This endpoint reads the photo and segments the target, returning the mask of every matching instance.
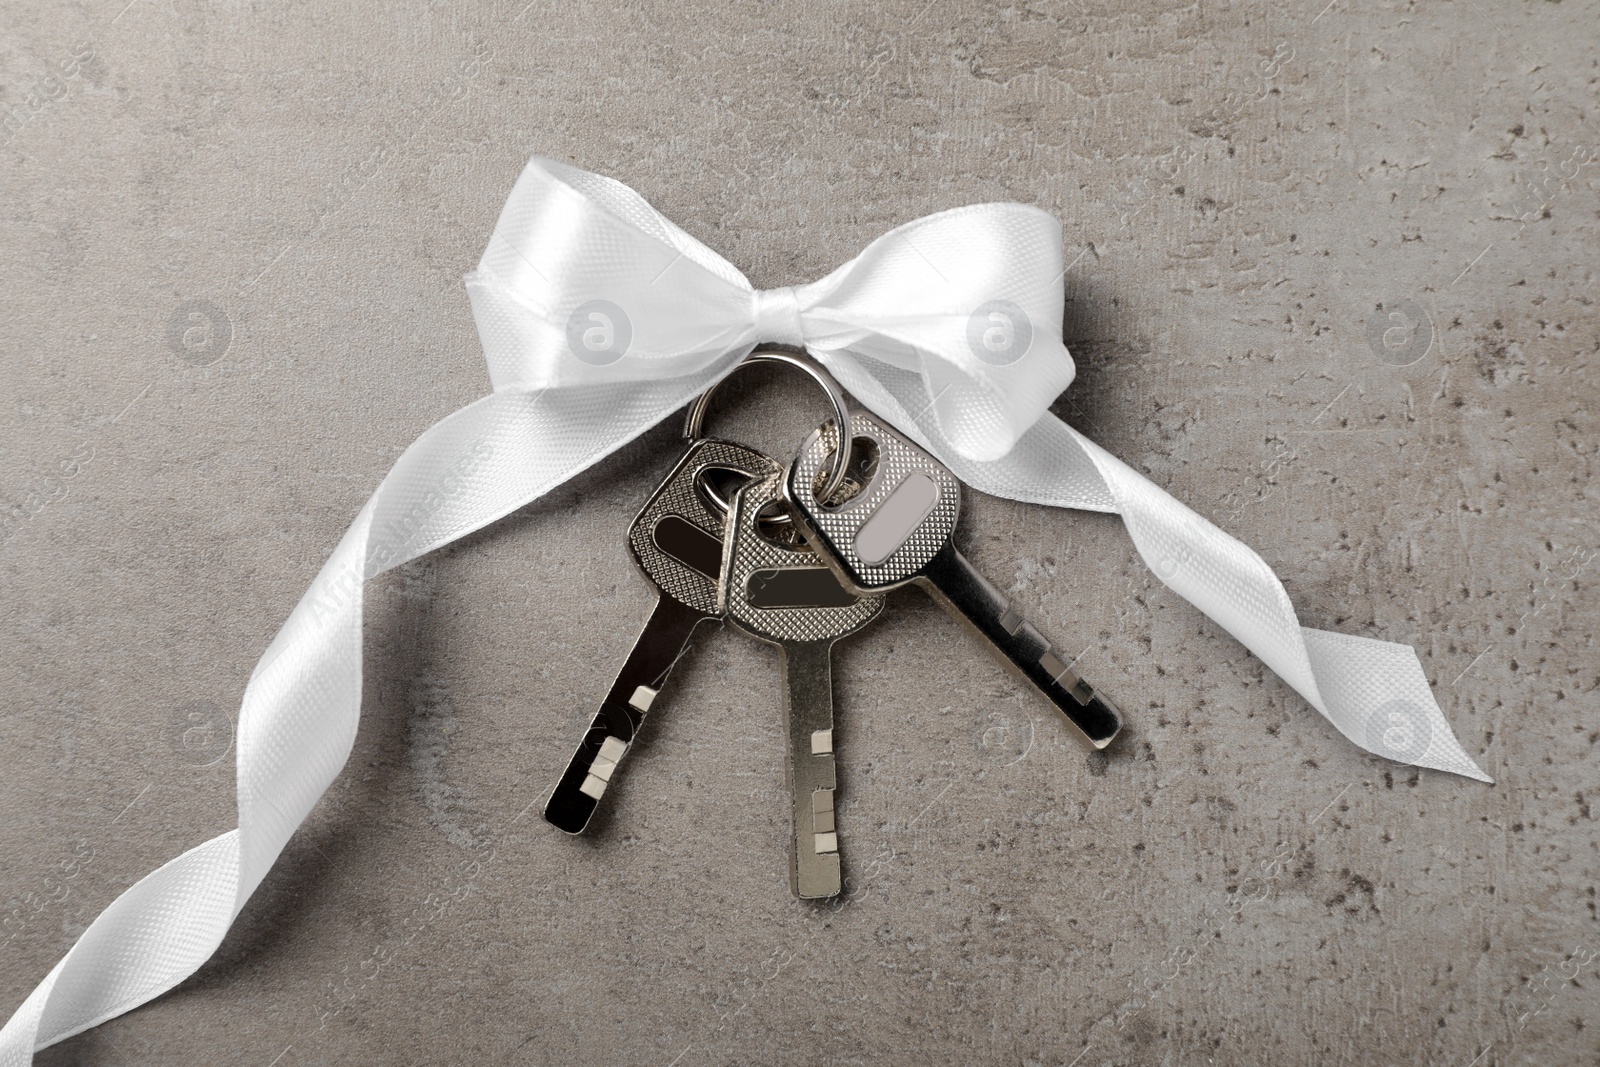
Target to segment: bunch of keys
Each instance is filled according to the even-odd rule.
[[[785,676],[786,778],[791,800],[790,868],[792,892],[804,899],[825,899],[841,892],[840,838],[836,819],[831,650],[834,641],[862,629],[882,612],[884,592],[918,583],[983,641],[1008,669],[1037,688],[1096,749],[1109,745],[1121,726],[1117,708],[1096,692],[998,590],[978,573],[951,542],[960,505],[960,483],[946,467],[866,411],[847,408],[837,384],[818,366],[784,351],[757,350],[745,362],[777,362],[800,368],[825,388],[835,417],[813,433],[787,467],[747,447],[700,435],[714,387],[690,405],[685,432],[692,446],[630,527],[628,543],[641,570],[661,591],[656,607],[546,807],[545,818],[570,834],[584,831],[692,630],[706,618],[726,618],[736,628],[780,648]]]
[[[689,450],[649,499],[630,527],[627,543],[637,566],[658,591],[658,600],[634,646],[546,804],[545,819],[571,835],[584,832],[642,723],[697,626],[707,619],[721,619],[727,609],[723,588],[724,528],[734,490],[746,483],[780,478],[784,466],[751,448],[702,435],[704,415],[712,394],[710,390],[692,406],[684,428]],[[827,392],[837,418],[847,417],[843,393],[821,369],[784,352],[753,352],[748,361],[784,363],[810,373]],[[846,473],[840,468],[828,481],[836,492]]]

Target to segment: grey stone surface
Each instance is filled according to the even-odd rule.
[[[4,2],[0,13],[0,286],[0,596],[0,897],[5,925],[0,1001],[9,1013],[116,893],[172,856],[233,825],[232,717],[252,665],[393,458],[427,425],[488,389],[460,276],[474,264],[520,166],[537,152],[620,177],[766,287],[819,277],[888,227],[936,209],[1001,197],[1044,205],[1065,224],[1069,340],[1081,374],[1055,410],[1262,554],[1282,575],[1305,624],[1413,643],[1465,748],[1499,780],[1493,788],[1360,753],[1229,637],[1152,579],[1116,519],[972,498],[964,545],[1129,713],[1128,736],[1092,758],[919,593],[896,596],[886,620],[839,649],[841,821],[854,893],[834,909],[802,907],[787,893],[776,655],[732,633],[708,633],[685,662],[596,835],[571,841],[543,824],[536,807],[650,603],[619,538],[678,446],[665,426],[536,505],[375,585],[369,604],[365,712],[352,759],[211,962],[176,992],[40,1056],[41,1064],[601,1063],[1486,1064],[1594,1062],[1599,1050],[1596,894],[1596,388],[1597,102],[1595,3],[1204,5],[1076,0],[997,7],[971,2],[432,6]],[[777,448],[804,423],[800,387],[751,375],[718,424]]]

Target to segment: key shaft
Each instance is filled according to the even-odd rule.
[[[834,727],[831,670],[831,641],[821,642],[785,642],[780,644],[785,678],[784,710],[789,749],[785,775],[793,806],[791,861],[791,889],[801,899],[820,899],[838,895],[842,888],[838,837],[834,814],[834,798],[837,784],[833,734]]]
[[[1107,747],[1120,729],[1120,715],[1115,706],[1072,669],[1075,661],[1061,655],[948,540],[920,571],[915,580],[956,619],[984,642],[997,659],[1015,675],[1039,689],[1066,720],[1079,729],[1097,750]]]
[[[716,494],[715,485],[777,475],[780,469],[775,461],[748,447],[714,439],[698,439],[643,507],[628,531],[627,546],[639,569],[658,591],[658,600],[620,672],[547,803],[544,818],[568,833],[579,834],[586,828],[671,669],[700,621],[720,617],[724,517],[707,502]]]
[[[668,673],[685,648],[696,626],[713,615],[660,595],[650,616],[546,805],[544,818],[569,834],[581,834],[588,825],[622,756],[628,751]]]

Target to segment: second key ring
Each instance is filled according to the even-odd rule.
[[[753,363],[777,363],[797,368],[811,377],[827,394],[839,432],[838,440],[842,443],[853,442],[850,419],[842,389],[827,371],[813,361],[780,349],[758,348],[750,353],[735,369]],[[689,407],[685,420],[684,437],[692,441],[701,436],[704,418],[712,398],[725,376],[696,398]],[[832,468],[819,495],[819,499],[830,499],[844,483],[849,463],[849,446],[843,445],[834,451]]]

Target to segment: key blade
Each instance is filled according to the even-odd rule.
[[[720,616],[723,517],[709,499],[756,478],[776,477],[781,469],[771,458],[744,446],[707,437],[694,443],[642,508],[629,529],[627,544],[638,567],[660,592],[656,606],[590,726],[579,743],[546,806],[545,819],[570,834],[584,832],[665,679],[699,621]]]
[[[669,672],[685,648],[697,624],[715,615],[684,605],[670,596],[661,596],[604,701],[574,753],[544,809],[544,819],[570,835],[579,835],[587,828],[622,756],[626,753]]]
[[[785,691],[784,710],[789,743],[786,777],[793,805],[791,844],[791,890],[800,899],[824,899],[836,896],[843,890],[834,801],[837,785],[833,740],[833,709],[831,671],[831,641],[786,643],[781,646],[784,659]]]
[[[913,582],[925,586],[946,609],[980,638],[1012,673],[1037,687],[1096,749],[1108,745],[1121,727],[1118,709],[1072,670],[1072,666],[954,547],[951,540],[959,515],[960,483],[943,464],[870,413],[852,411],[853,433],[875,445],[878,465],[856,496],[839,504],[823,503],[816,496],[837,436],[830,424],[812,435],[785,474],[784,491],[803,534],[847,586],[857,592],[877,592]]]
[[[917,579],[947,611],[982,639],[1003,666],[1039,689],[1096,750],[1108,746],[1122,727],[1118,709],[1072,669],[1072,661],[1060,654],[952,544],[948,543],[927,564]]]

